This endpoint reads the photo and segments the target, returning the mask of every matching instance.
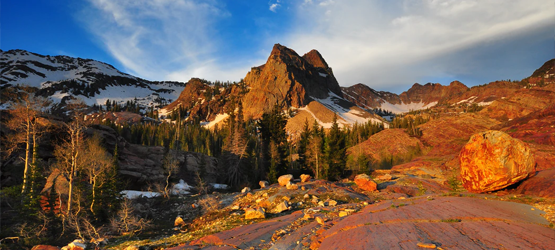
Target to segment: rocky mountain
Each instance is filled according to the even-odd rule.
[[[470,105],[487,106],[491,104],[496,100],[502,100],[514,94],[519,90],[525,88],[542,87],[555,82],[555,58],[545,63],[530,76],[520,81],[495,81],[490,83],[469,88],[459,81],[453,81],[447,87],[437,83],[429,83],[422,85],[416,83],[408,90],[399,95],[388,92],[375,90],[361,83],[348,87],[341,87],[345,98],[361,107],[368,109],[377,109],[377,108],[399,114],[407,112],[411,110],[419,110],[429,108],[439,104],[461,105],[459,104]]]
[[[422,85],[416,83],[408,90],[398,95],[393,93],[382,91],[377,91],[361,83],[348,87],[343,87],[342,90],[346,99],[350,100],[358,105],[367,109],[375,109],[377,108],[395,113],[403,113],[412,110],[417,110],[429,108],[437,104],[458,96],[462,93],[466,92],[469,88],[458,81],[454,81],[449,86],[444,86],[438,83],[429,83]]]
[[[268,111],[277,104],[285,110],[289,110],[288,114],[290,118],[286,128],[292,133],[299,131],[302,125],[307,120],[311,123],[316,120],[319,124],[327,128],[331,127],[334,115],[338,115],[338,122],[344,126],[357,123],[361,124],[370,121],[381,123],[385,121],[380,117],[358,106],[354,103],[344,98],[340,87],[333,74],[332,70],[319,52],[314,49],[301,57],[293,50],[276,43],[265,65],[251,68],[243,81],[228,88],[220,88],[198,79],[191,79],[177,100],[161,110],[161,114],[168,114],[174,111],[179,107],[183,107],[190,111],[189,117],[197,117],[206,121],[209,126],[224,120],[238,102],[242,103],[245,119],[259,119],[264,112]]]
[[[184,87],[184,83],[176,82],[158,82],[145,80],[122,72],[105,63],[89,59],[75,58],[67,56],[46,56],[22,50],[12,50],[8,51],[0,51],[0,88],[21,85],[26,85],[37,88],[40,95],[51,97],[56,102],[63,102],[73,97],[78,97],[82,99],[89,105],[104,105],[108,99],[121,103],[129,101],[136,101],[141,107],[159,107],[175,100]]]

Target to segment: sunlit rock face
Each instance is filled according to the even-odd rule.
[[[459,156],[461,167],[460,172],[463,185],[468,191],[482,193],[502,189],[518,182],[526,178],[535,172],[535,160],[527,144],[519,140],[514,138],[503,132],[490,130],[473,135],[469,141],[462,149]]]

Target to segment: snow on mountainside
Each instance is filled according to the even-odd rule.
[[[157,82],[145,80],[119,71],[109,64],[89,59],[75,58],[67,56],[45,56],[22,50],[0,51],[0,88],[19,85],[27,85],[38,88],[38,94],[51,97],[56,102],[63,102],[71,96],[81,98],[89,105],[104,105],[108,99],[122,103],[136,100],[138,104],[144,107],[160,107],[176,99],[184,88],[185,84],[178,82]]]

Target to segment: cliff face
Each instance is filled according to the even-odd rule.
[[[261,117],[262,113],[269,110],[273,105],[277,104],[299,108],[306,105],[314,98],[324,99],[328,97],[330,91],[341,97],[342,95],[341,90],[338,83],[333,74],[332,70],[327,64],[318,51],[313,50],[301,57],[294,51],[276,43],[265,65],[257,67],[253,67],[249,73],[245,77],[244,81],[251,90],[243,97],[243,102],[245,117],[250,117],[255,119]]]

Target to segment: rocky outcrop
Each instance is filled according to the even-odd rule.
[[[540,171],[532,177],[524,181],[516,188],[516,192],[522,194],[548,198],[555,198],[555,168],[551,168],[551,169]]]
[[[415,156],[421,152],[424,148],[424,146],[419,139],[408,135],[403,129],[386,129],[373,135],[367,140],[347,149],[347,154],[353,158],[351,159],[357,159],[361,155],[365,156],[372,162],[378,163],[383,160],[393,157],[402,158],[410,158],[410,155]]]
[[[97,134],[101,137],[105,147],[109,153],[113,153],[117,144],[119,167],[119,174],[124,180],[128,180],[128,188],[139,190],[150,183],[164,180],[163,159],[165,152],[164,146],[146,146],[128,143],[111,128],[106,126],[98,125],[94,125],[86,132],[88,135]],[[194,183],[194,173],[200,169],[202,164],[206,171],[205,181],[209,182],[215,182],[217,174],[217,158],[207,156],[200,153],[192,152],[178,151],[176,155],[179,162],[180,168],[178,173],[175,177],[190,183]]]
[[[294,51],[276,43],[267,61],[264,65],[257,67],[253,67],[249,73],[245,77],[244,82],[250,87],[250,91],[243,98],[244,113],[246,117],[257,119],[266,111],[270,110],[275,104],[282,105],[286,107],[290,106],[299,108],[306,105],[312,100],[311,97],[323,99],[327,98],[330,92],[334,93],[339,96],[342,96],[341,90],[338,83],[333,74],[332,70],[321,56],[319,52],[313,50],[301,57]]]
[[[209,85],[209,82],[196,78],[192,78],[186,83],[185,88],[178,97],[179,98],[162,109],[161,109],[160,114],[169,115],[181,108],[187,110],[189,113],[188,120],[196,119],[211,121],[219,114],[223,114],[235,108],[230,106],[234,104],[233,100],[238,99],[242,96],[242,88],[235,84],[226,87],[213,85]]]
[[[535,172],[535,160],[528,145],[521,141],[513,138],[504,132],[491,130],[473,135],[468,143],[464,146],[459,155],[460,165],[460,172],[463,186],[468,190],[472,192],[487,192],[501,189],[516,183],[526,178]]]

